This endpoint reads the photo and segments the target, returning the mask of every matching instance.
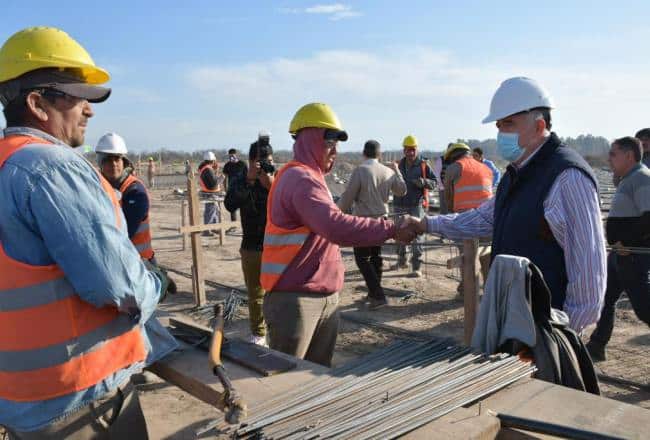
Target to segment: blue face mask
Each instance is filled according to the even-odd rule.
[[[518,133],[505,133],[499,132],[497,135],[497,152],[503,159],[508,161],[513,162],[519,158],[523,154],[523,150],[518,143],[519,137]]]

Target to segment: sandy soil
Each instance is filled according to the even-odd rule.
[[[344,316],[371,320],[381,325],[395,327],[395,331],[363,325],[342,318],[334,360],[334,364],[338,365],[389,343],[404,332],[420,337],[431,335],[452,337],[460,341],[463,333],[463,316],[462,301],[455,296],[458,274],[445,268],[445,261],[456,254],[455,249],[434,247],[425,252],[424,277],[419,279],[410,278],[407,271],[386,271],[383,283],[389,295],[390,306],[373,312],[367,310],[362,302],[366,292],[364,282],[354,263],[351,249],[342,249],[346,268],[346,281],[341,297],[341,310]],[[193,437],[192,431],[215,415],[215,410],[171,385],[155,379],[141,388],[143,406],[153,438],[185,439]],[[607,374],[647,384],[650,376],[650,330],[637,320],[625,299],[619,306],[615,331],[608,354],[610,359],[598,366]],[[181,272],[190,273],[191,255],[188,239],[186,250],[182,250],[182,240],[176,231],[180,224],[180,200],[172,195],[170,190],[154,190],[151,214],[156,255],[160,263]],[[207,263],[206,272],[208,280],[244,288],[238,251],[241,238],[239,230],[227,236],[224,246],[219,246],[218,238],[202,238]],[[207,322],[209,309],[198,310],[193,307],[190,278],[171,272],[181,291],[160,307],[163,313],[185,313],[200,321]],[[628,386],[602,385],[604,396],[650,409],[650,393]],[[248,338],[247,307],[238,308],[236,319],[228,324],[225,332],[231,337]],[[206,287],[209,301],[222,300],[230,293],[229,289]],[[384,250],[386,266],[395,262],[394,246],[388,244]]]

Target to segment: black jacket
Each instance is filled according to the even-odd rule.
[[[268,190],[262,186],[258,179],[252,185],[248,184],[245,177],[247,173],[247,166],[245,171],[232,180],[229,186],[224,203],[226,209],[231,212],[240,210],[241,223],[243,231],[243,237],[240,249],[262,251],[263,249],[264,233],[266,222],[266,211],[268,195]]]
[[[535,378],[594,394],[600,395],[599,386],[595,370],[589,354],[583,343],[574,330],[561,323],[554,321],[551,315],[551,298],[550,291],[539,268],[530,262],[526,279],[526,295],[531,307],[536,329],[536,345],[529,349],[537,369]],[[518,341],[509,340],[500,347],[499,351],[516,354],[528,348]]]

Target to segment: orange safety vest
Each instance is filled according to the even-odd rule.
[[[276,187],[285,171],[293,167],[302,167],[320,181],[321,178],[315,171],[302,163],[293,160],[288,163],[279,171],[272,184],[269,193],[267,201],[267,221],[265,229],[264,243],[261,264],[261,274],[260,278],[261,286],[268,292],[272,290],[279,280],[283,273],[299,252],[311,231],[308,227],[303,226],[293,229],[285,229],[274,224],[272,218],[272,213],[273,198]]]
[[[423,199],[422,206],[427,209],[429,205],[428,190],[426,187],[423,190]],[[422,178],[426,179],[427,175],[426,171],[427,165],[426,163],[423,159],[421,162],[421,168]]]
[[[204,170],[208,168],[212,168],[212,165],[208,164],[206,164],[199,169],[198,173],[199,183],[201,190],[202,191],[206,193],[215,193],[219,191],[216,189],[209,189],[206,185],[201,177]]]
[[[154,253],[151,241],[152,241],[149,222],[149,212],[140,223],[135,233],[131,239],[136,248],[143,259],[149,260],[154,257]],[[123,194],[126,191],[128,187],[134,183],[140,182],[144,188],[144,184],[140,179],[130,174],[124,181],[118,190]],[[123,203],[121,198],[120,205],[122,206]]]
[[[460,179],[454,184],[453,191],[453,212],[460,212],[478,207],[485,201],[492,197],[492,172],[487,166],[477,161],[472,156],[467,156],[455,161],[460,165],[461,169]]]
[[[96,307],[79,297],[61,269],[56,264],[37,266],[14,260],[5,253],[0,241],[0,398],[13,401],[26,402],[50,399],[87,389],[119,370],[146,358],[146,350],[140,328],[125,314],[119,313],[115,306]],[[4,163],[13,153],[30,144],[49,144],[50,142],[32,136],[16,135],[0,139],[0,173]],[[119,204],[114,189],[98,172],[101,185],[113,204],[117,226],[120,226]]]

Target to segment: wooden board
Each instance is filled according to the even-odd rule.
[[[578,391],[565,387],[534,379],[527,379],[518,382],[485,399],[481,404],[483,413],[489,410],[537,420],[544,421],[629,439],[647,439],[650,428],[650,411],[640,407]],[[507,429],[499,435],[499,439],[522,438],[556,438],[528,432],[522,437],[516,430]],[[478,411],[478,405],[473,405],[474,410]]]
[[[191,234],[191,242],[193,266],[193,292],[196,305],[201,306],[205,304],[206,300],[204,277],[204,273],[203,252],[200,234],[195,232]],[[193,172],[189,172],[187,181],[189,210],[189,220],[190,226],[197,225],[202,223],[199,213],[199,204]]]
[[[296,362],[278,355],[272,350],[268,348],[259,346],[239,340],[233,339],[229,340],[225,340],[222,346],[221,353],[222,357],[252,370],[264,376],[269,376],[285,372],[296,368]],[[205,341],[199,346],[207,350],[213,331],[208,327],[199,324],[187,318],[170,318],[170,326],[195,333],[205,338]]]
[[[476,269],[477,264],[478,242],[477,238],[476,239],[463,240],[463,289],[464,311],[464,341],[466,345],[470,344],[475,325],[478,308],[478,289],[479,285],[478,276]]]
[[[223,388],[217,377],[213,375],[210,366],[206,352],[181,342],[181,352],[170,355],[150,366],[148,370],[195,397],[222,410]],[[276,397],[282,393],[304,384],[329,371],[328,368],[302,360],[297,359],[282,353],[273,351],[275,354],[298,364],[295,369],[285,373],[269,377],[265,377],[251,370],[236,364],[226,359],[224,365],[236,389],[243,395],[244,399],[249,405]]]

